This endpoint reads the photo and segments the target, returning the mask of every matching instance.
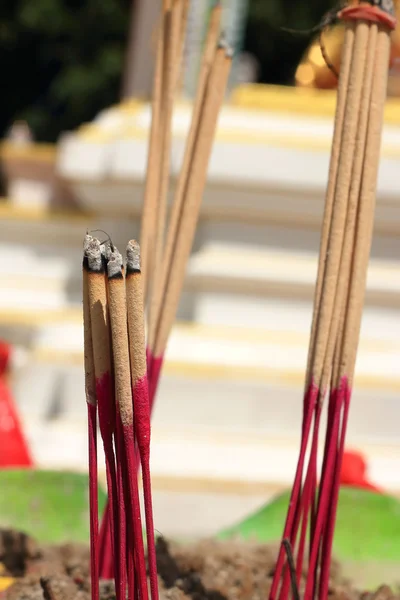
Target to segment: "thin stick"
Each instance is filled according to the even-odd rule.
[[[85,378],[85,389],[88,417],[88,443],[89,465],[89,494],[90,516],[90,546],[91,568],[91,596],[92,600],[98,600],[99,596],[99,538],[98,509],[98,479],[97,456],[97,409],[96,386],[94,366],[93,348],[90,317],[90,307],[88,289],[88,259],[84,253],[83,266],[83,311],[84,333],[84,356]],[[84,242],[84,251],[89,242],[88,235]]]
[[[106,472],[108,493],[111,509],[109,513],[112,545],[114,549],[114,559],[118,566],[119,538],[117,530],[119,519],[117,480],[113,442],[112,438],[115,430],[115,410],[114,387],[112,372],[111,345],[109,327],[108,305],[104,258],[102,254],[99,240],[90,237],[86,245],[86,253],[88,260],[88,288],[93,347],[94,364],[96,381],[96,393],[98,404],[100,432],[103,440],[106,464]],[[116,592],[119,598],[124,598],[123,576],[119,574]]]
[[[126,313],[127,315],[126,295],[121,254],[115,249],[111,253],[107,266],[108,278],[110,312],[116,393],[123,434],[127,472],[125,472],[124,483],[128,482],[129,486],[130,509],[128,515],[133,534],[135,560],[137,571],[137,584],[141,600],[148,600],[147,578],[142,531],[137,476],[137,469],[134,442],[133,417],[128,334]],[[131,589],[132,599],[135,592]]]
[[[184,208],[182,213],[181,224],[177,237],[173,262],[174,267],[171,272],[165,296],[165,301],[162,318],[159,322],[154,342],[153,354],[157,357],[163,354],[172,325],[174,321],[185,274],[186,266],[190,253],[193,241],[207,175],[207,170],[215,134],[219,112],[224,98],[232,60],[232,53],[222,42],[217,51],[208,82],[201,122],[198,132],[185,194]]]
[[[146,522],[146,530],[150,583],[152,600],[158,600],[159,595],[158,588],[157,566],[154,533],[150,468],[150,437],[151,433],[150,420],[150,408],[148,388],[145,341],[145,331],[143,293],[140,263],[140,246],[133,240],[128,243],[127,250],[127,261],[126,286],[130,358],[132,382],[133,403],[134,409],[133,413],[135,433],[141,461]]]
[[[157,51],[153,85],[152,102],[152,113],[149,145],[147,162],[145,192],[144,197],[141,227],[142,258],[144,270],[144,278],[143,282],[145,297],[147,297],[149,285],[149,275],[153,266],[153,247],[155,242],[157,197],[159,188],[160,166],[161,151],[159,142],[161,133],[161,123],[160,119],[162,91],[163,85],[163,65],[164,55],[163,51],[164,39],[165,16],[163,12],[161,19],[161,23],[157,39]]]
[[[104,511],[99,533],[99,568],[100,578],[106,580],[110,580],[114,577],[114,572],[112,546],[111,529],[110,502],[108,497]]]
[[[160,281],[153,291],[153,312],[149,330],[149,347],[154,348],[156,332],[159,325],[166,290],[172,267],[173,257],[175,252],[179,227],[181,222],[187,184],[194,153],[204,106],[204,102],[209,75],[216,52],[220,31],[220,26],[222,10],[219,4],[212,11],[204,50],[196,95],[193,108],[191,124],[186,143],[184,155],[171,212],[165,250],[162,265]]]
[[[152,274],[151,294],[154,291],[158,279],[163,252],[170,173],[173,107],[176,90],[177,50],[180,26],[180,0],[174,0],[172,7],[165,13],[164,30],[164,54],[163,85],[160,116],[161,126],[161,158],[159,187],[157,201],[157,218],[154,245],[154,260]],[[153,319],[154,311],[153,300],[151,300],[150,309],[150,323]]]
[[[300,596],[297,584],[296,577],[296,572],[292,549],[289,539],[283,539],[282,543],[285,549],[287,556],[288,563],[289,567],[292,590],[293,600],[300,600]]]

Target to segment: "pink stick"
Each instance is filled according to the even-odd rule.
[[[124,432],[120,418],[118,415],[115,440],[117,463],[118,516],[118,547],[115,562],[114,560],[116,579],[116,586],[119,590],[120,598],[125,600],[126,596],[127,576],[126,566],[127,544],[127,536],[126,511],[129,500],[125,496],[126,468],[126,463],[124,441]]]
[[[341,381],[338,393],[340,406],[343,407],[342,425],[340,435],[340,440],[336,458],[333,487],[329,509],[326,538],[324,542],[321,563],[321,571],[319,597],[321,600],[327,598],[329,585],[329,581],[333,541],[340,486],[340,476],[342,465],[350,403],[351,395],[351,390],[348,385],[348,380],[345,378]]]
[[[107,502],[103,518],[100,529],[99,538],[99,565],[100,577],[101,579],[110,580],[114,577],[112,544],[110,520],[107,512],[110,510],[109,503]]]
[[[304,552],[310,507],[315,491],[313,485],[316,469],[316,462],[318,446],[318,437],[320,424],[321,410],[321,402],[317,401],[315,409],[314,423],[312,443],[306,477],[300,501],[298,505],[290,539],[291,547],[295,548],[301,517],[303,517],[298,550],[296,573],[298,584],[301,576]],[[286,600],[289,593],[291,581],[288,564],[284,571],[282,586],[279,598],[282,600]]]
[[[146,569],[144,547],[142,533],[141,516],[138,486],[136,456],[133,431],[132,426],[123,426],[127,471],[127,477],[129,484],[129,492],[131,503],[131,509],[128,514],[132,521],[132,527],[134,539],[135,555],[135,562],[137,569],[137,583],[139,590],[141,600],[148,600],[147,576]]]
[[[306,397],[303,402],[306,408],[303,418],[302,436],[299,457],[293,486],[291,494],[287,516],[283,535],[283,539],[288,538],[290,539],[293,523],[298,506],[302,482],[305,458],[312,421],[313,414],[319,393],[318,389],[312,381],[306,393]],[[280,581],[285,558],[283,545],[281,544],[269,597],[269,600],[275,600],[277,593]]]
[[[92,600],[98,600],[99,596],[99,555],[98,532],[98,485],[97,462],[97,407],[93,404],[87,403],[88,417],[88,435],[89,473],[89,491],[90,513],[90,540],[91,574],[91,596]]]
[[[325,466],[325,470],[321,478],[319,500],[314,536],[312,542],[310,561],[305,593],[304,600],[312,600],[314,595],[315,583],[315,576],[320,548],[321,538],[325,525],[330,495],[332,491],[332,484],[339,428],[340,408],[336,401],[330,439],[328,440]]]
[[[113,436],[115,429],[115,405],[113,384],[113,380],[110,373],[106,373],[100,380],[96,380],[96,391],[98,402],[100,432],[102,437],[105,456],[108,495],[111,509],[109,509],[109,516],[110,536],[105,536],[104,543],[111,544],[113,551],[108,547],[100,551],[106,556],[113,555],[114,563],[118,562],[119,535],[118,532],[119,514],[118,505],[118,490],[116,464],[113,443]],[[120,594],[121,589],[116,585],[116,592],[118,599],[124,600],[124,596]],[[109,575],[109,568],[106,573]]]
[[[154,532],[154,527],[152,501],[150,466],[150,441],[151,433],[149,396],[147,375],[136,381],[133,391],[135,433],[142,466],[142,475],[144,496],[146,527],[147,547],[148,555],[150,584],[152,600],[158,600],[159,596],[158,588],[157,565]]]

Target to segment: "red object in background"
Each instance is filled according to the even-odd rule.
[[[5,375],[9,365],[11,356],[11,349],[9,345],[5,343],[0,340],[0,377],[3,377]]]
[[[33,463],[26,440],[23,434],[13,398],[5,377],[9,365],[11,354],[11,349],[9,345],[0,341],[0,468],[25,467],[32,467]]]
[[[361,453],[356,451],[345,451],[343,458],[340,481],[341,486],[351,486],[369,490],[379,493],[383,493],[383,491],[367,480],[367,462]]]

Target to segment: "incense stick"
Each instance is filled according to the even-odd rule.
[[[137,571],[137,585],[141,600],[147,600],[148,596],[145,559],[141,525],[141,520],[137,476],[137,469],[134,442],[132,397],[127,322],[127,313],[125,283],[123,271],[122,256],[115,248],[111,253],[107,267],[108,276],[110,315],[112,338],[116,395],[119,409],[119,417],[121,421],[127,470],[124,474],[124,483],[129,483],[128,493],[130,502],[129,523],[132,528],[134,543],[135,564]],[[136,594],[131,590],[131,599]]]
[[[181,222],[189,173],[193,159],[202,116],[209,75],[216,52],[220,33],[221,11],[221,6],[217,5],[211,12],[209,29],[207,34],[199,77],[197,90],[194,102],[190,128],[186,142],[184,155],[171,212],[160,280],[153,292],[152,307],[153,305],[152,317],[149,328],[149,347],[154,349],[156,332],[161,316],[166,289],[172,268],[173,258],[176,248],[178,232]]]
[[[207,174],[207,169],[211,153],[219,112],[224,98],[232,60],[231,50],[222,42],[216,53],[207,85],[207,89],[202,112],[200,125],[198,130],[188,177],[179,229],[176,236],[175,249],[171,262],[173,266],[168,277],[168,282],[163,299],[163,311],[154,330],[153,339],[150,343],[150,356],[151,362],[161,361],[174,320],[183,283],[187,264],[193,241]],[[151,386],[150,401],[153,404],[156,382],[150,367]],[[169,268],[164,262],[164,268]]]
[[[90,516],[90,546],[91,568],[91,594],[92,600],[97,600],[99,597],[99,553],[98,524],[98,486],[97,463],[97,409],[96,386],[94,366],[93,348],[90,317],[90,307],[88,291],[88,259],[85,252],[86,247],[90,240],[88,235],[84,242],[83,277],[83,312],[84,334],[84,356],[85,378],[85,391],[88,415],[88,444],[89,466],[89,494]]]
[[[158,600],[158,589],[157,566],[154,533],[150,468],[150,409],[147,374],[145,338],[144,308],[142,281],[140,263],[140,247],[136,241],[132,240],[128,243],[127,249],[126,288],[131,371],[133,402],[134,409],[133,414],[136,440],[141,459],[146,523],[146,529],[150,583],[152,600]]]
[[[92,331],[94,364],[96,381],[96,394],[98,403],[99,423],[105,453],[107,486],[111,508],[110,517],[111,540],[114,550],[114,556],[118,556],[119,538],[116,526],[118,522],[118,497],[115,458],[112,439],[115,428],[115,403],[113,385],[111,350],[109,328],[108,304],[105,271],[105,263],[102,254],[99,240],[91,237],[86,243],[86,253],[88,260],[88,284],[90,315]],[[117,591],[118,597],[122,597],[123,589],[118,587]],[[121,579],[119,578],[122,587]]]
[[[161,150],[159,142],[161,134],[161,123],[160,118],[163,83],[164,40],[165,18],[165,9],[161,15],[160,29],[157,38],[157,48],[152,97],[152,113],[147,162],[145,191],[144,196],[141,227],[142,258],[144,269],[143,284],[145,297],[146,299],[149,289],[149,278],[148,273],[152,273],[154,255],[153,248],[155,242],[156,222],[157,198],[159,187]]]
[[[157,201],[157,218],[154,245],[154,259],[152,277],[150,311],[149,320],[153,322],[155,307],[153,301],[154,296],[153,291],[156,287],[160,272],[163,253],[167,210],[168,191],[169,187],[172,133],[172,123],[174,99],[176,92],[176,79],[180,64],[180,57],[178,57],[178,47],[181,19],[180,0],[173,0],[171,8],[165,13],[163,87],[160,117],[161,125],[161,158],[159,187]]]

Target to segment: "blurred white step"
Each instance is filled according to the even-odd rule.
[[[312,299],[316,280],[318,260],[317,253],[302,251],[293,252],[287,249],[246,245],[232,242],[223,244],[214,242],[205,244],[191,257],[188,269],[188,286],[197,292],[208,291],[221,291],[234,294],[238,293],[259,296],[289,292],[291,297],[298,296]],[[379,260],[373,258],[369,264],[367,286],[367,298],[376,303],[390,303],[396,306],[400,305],[400,261]]]

